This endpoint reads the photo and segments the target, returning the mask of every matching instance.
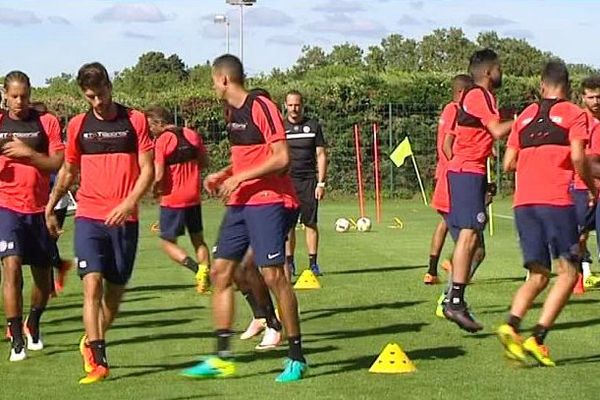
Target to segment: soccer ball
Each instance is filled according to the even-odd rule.
[[[336,232],[343,233],[348,231],[350,227],[350,222],[348,219],[344,218],[340,218],[336,220],[335,224],[335,228]]]
[[[357,220],[356,225],[358,231],[363,232],[367,232],[371,230],[372,224],[371,220],[366,217],[362,217]]]

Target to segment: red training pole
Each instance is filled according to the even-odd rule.
[[[380,181],[380,175],[379,156],[378,139],[379,127],[377,123],[373,123],[373,146],[374,168],[375,187],[376,213],[376,217],[377,223],[381,223],[381,204]]]
[[[359,201],[360,217],[364,217],[364,195],[363,191],[362,168],[362,161],[360,149],[361,148],[360,141],[360,128],[357,123],[354,126],[355,150],[356,152],[357,174]]]

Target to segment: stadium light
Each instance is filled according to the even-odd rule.
[[[244,6],[251,6],[255,4],[257,0],[226,0],[226,3],[230,5],[239,6],[240,8],[240,32],[239,51],[240,59],[243,64],[244,52],[244,39],[243,18],[244,12],[243,10]]]
[[[220,14],[222,15],[215,15],[214,19],[214,23],[217,24],[223,24],[225,25],[226,33],[226,53],[229,54],[230,52],[230,22],[229,18],[225,15]]]

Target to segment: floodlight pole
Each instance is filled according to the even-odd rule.
[[[226,0],[226,3],[232,5],[236,5],[240,7],[240,26],[239,31],[240,29],[239,36],[239,53],[240,59],[243,64],[244,54],[244,6],[251,6],[256,3],[256,0]]]

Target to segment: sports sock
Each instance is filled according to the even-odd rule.
[[[464,306],[464,292],[467,284],[461,283],[453,283],[451,290],[449,294],[450,301],[449,302],[450,306],[454,308],[459,308]]]
[[[259,305],[256,299],[251,291],[250,291],[246,293],[242,293],[244,297],[249,305],[252,311],[253,315],[255,319],[262,319],[267,317],[267,310]]]
[[[289,350],[288,351],[288,357],[293,360],[298,361],[305,363],[306,361],[303,355],[302,347],[301,342],[301,337],[299,334],[298,336],[290,337],[288,339]]]
[[[231,330],[227,329],[219,329],[215,331],[217,338],[217,353],[218,357],[224,359],[233,357],[230,348],[230,338],[232,334]]]
[[[94,360],[97,365],[101,365],[108,368],[108,364],[106,354],[106,344],[104,340],[89,341],[89,347],[91,348]]]
[[[183,266],[191,270],[192,272],[197,273],[199,268],[199,266],[197,262],[190,257],[188,255],[181,263]]]
[[[316,253],[314,254],[309,254],[309,266],[311,267],[315,265],[317,265],[317,255]]]
[[[429,258],[429,265],[428,272],[430,275],[437,276],[437,271],[439,259],[439,255],[430,255]]]
[[[539,324],[537,324],[534,328],[533,332],[533,336],[535,339],[538,345],[542,345],[548,333],[548,328],[545,327]]]
[[[12,337],[12,344],[13,348],[17,349],[17,350],[24,347],[24,341],[22,328],[23,322],[22,316],[17,316],[19,317],[8,318],[7,323],[10,333]]]
[[[39,339],[39,325],[41,317],[45,309],[36,307],[32,307],[28,316],[27,321],[27,327],[35,342]]]
[[[507,319],[507,324],[512,327],[515,331],[515,332],[519,333],[521,318],[513,315],[511,314],[510,313]]]

